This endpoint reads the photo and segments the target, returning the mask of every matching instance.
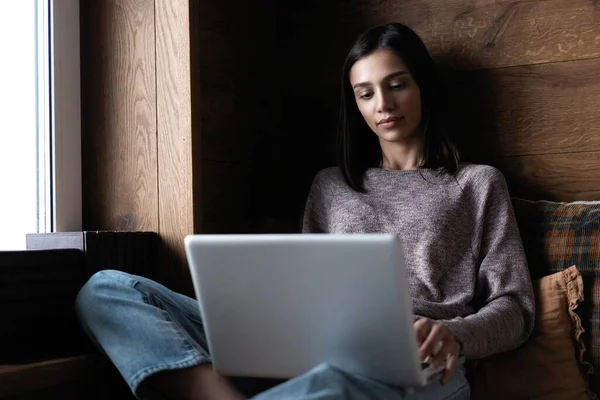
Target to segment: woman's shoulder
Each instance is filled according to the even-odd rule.
[[[344,181],[343,176],[341,170],[336,166],[332,167],[329,167],[319,170],[315,176],[313,181],[313,185],[333,185],[345,182]]]
[[[489,165],[466,163],[460,163],[459,167],[456,174],[456,177],[459,183],[464,187],[473,185],[482,186],[492,186],[505,183],[505,178],[501,171],[494,167]]]

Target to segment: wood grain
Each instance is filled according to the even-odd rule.
[[[600,152],[570,153],[511,157],[505,157],[491,160],[491,164],[499,168],[505,175],[512,195],[533,200],[547,200],[568,202],[573,201],[591,201],[600,199]]]
[[[344,52],[348,51],[351,42],[358,33],[374,25],[391,22],[400,22],[411,26],[424,40],[434,55],[462,68],[479,69],[591,58],[600,56],[600,4],[594,0],[472,0],[403,0],[365,0],[357,1],[339,0],[335,2],[303,2],[302,6],[294,7],[292,21],[299,27],[298,36],[304,36],[304,32],[326,28],[325,43],[336,39],[337,45],[332,47],[333,52],[341,47]]]
[[[525,1],[503,0],[499,1],[479,0],[472,1],[456,0],[445,1],[427,0],[415,0],[407,2],[395,2],[391,0],[383,0],[381,7],[386,21],[398,20],[408,22],[428,43],[433,54],[449,59],[456,65],[471,68],[485,68],[520,65],[582,59],[600,56],[600,8],[595,0],[541,0]]]
[[[187,271],[185,260],[184,239],[186,235],[194,233],[194,188],[193,153],[192,155],[193,142],[191,110],[190,29],[189,1],[185,0],[156,1],[156,61],[158,150],[159,224],[158,231],[170,255],[161,262],[175,270],[179,270],[179,281],[183,277],[182,273]]]
[[[446,1],[413,1],[405,9],[397,2],[385,0],[382,8],[390,7],[386,14],[388,17],[408,20],[430,45],[432,53],[451,60],[455,65],[471,68],[487,68],[583,59],[600,56],[600,9],[595,1],[590,0],[518,1],[507,0],[501,1],[491,1],[483,0],[468,2],[462,0]],[[429,16],[425,22],[420,17],[419,13],[423,6],[429,6]]]
[[[82,52],[82,85],[83,199],[84,205],[83,228],[91,230],[113,229],[158,231],[158,210],[155,73],[154,0],[108,0],[98,2],[81,2],[82,32],[81,46]]]
[[[492,155],[527,155],[600,150],[600,58],[570,62],[525,66],[461,73],[450,93],[455,96],[453,114],[460,116],[457,127],[472,149]]]

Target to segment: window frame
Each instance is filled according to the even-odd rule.
[[[51,193],[52,232],[82,231],[82,182],[81,159],[81,93],[80,70],[80,25],[79,0],[46,0],[50,18],[50,87],[52,88],[50,96],[50,125],[52,134],[50,142],[52,188]]]

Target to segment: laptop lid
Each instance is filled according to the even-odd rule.
[[[406,387],[423,385],[427,379],[421,368],[414,332],[412,310],[401,243],[393,234],[332,235],[310,234],[286,234],[282,235],[193,235],[186,237],[185,248],[215,370],[230,376],[289,378],[302,374],[319,363],[325,362],[351,373],[363,375],[390,384]]]

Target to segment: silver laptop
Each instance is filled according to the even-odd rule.
[[[224,375],[286,379],[297,376],[324,362],[345,371],[365,376],[389,384],[404,387],[423,386],[440,371],[424,368],[419,358],[401,243],[394,235],[382,234],[336,235],[308,234],[272,235],[191,235],[185,238],[185,247],[213,362],[213,368]]]

